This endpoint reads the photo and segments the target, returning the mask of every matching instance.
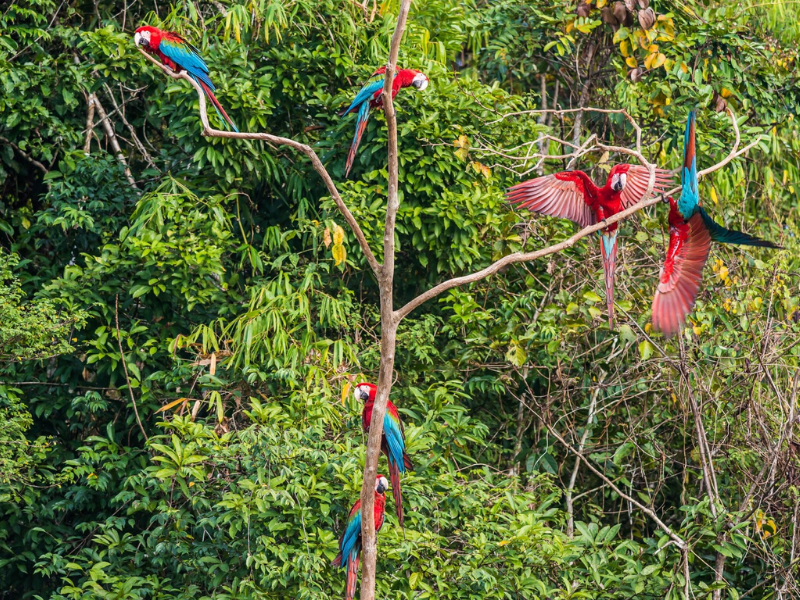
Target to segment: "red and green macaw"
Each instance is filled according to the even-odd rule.
[[[394,497],[397,515],[400,526],[404,524],[400,475],[415,468],[405,450],[405,441],[404,428],[399,416],[397,408],[392,402],[388,401],[384,418],[381,448],[388,461],[392,493]],[[362,426],[364,433],[369,431],[377,388],[373,383],[359,383],[354,390],[356,400],[365,402],[362,414]]]
[[[708,257],[712,241],[721,243],[773,248],[781,248],[775,244],[738,231],[727,229],[717,224],[700,205],[696,160],[695,131],[696,127],[695,114],[693,110],[689,114],[685,131],[683,168],[681,173],[682,191],[677,203],[671,196],[666,200],[670,206],[669,218],[670,232],[669,245],[652,306],[652,326],[668,338],[678,332],[695,303],[702,277],[702,271]]]
[[[345,530],[339,542],[340,551],[332,563],[332,566],[344,568],[347,572],[346,585],[346,600],[352,600],[355,596],[358,568],[362,544],[361,521],[361,503],[360,498],[351,509]],[[386,478],[381,475],[377,475],[375,488],[374,509],[374,522],[376,533],[382,528],[385,516],[385,494],[388,484]]]
[[[526,181],[510,188],[506,194],[508,202],[541,214],[568,219],[583,227],[593,225],[643,200],[649,180],[649,172],[646,167],[619,163],[612,168],[604,186],[598,188],[586,173],[579,171],[566,171]],[[614,275],[617,250],[618,223],[614,223],[600,232],[607,301],[609,329],[613,329]],[[652,194],[657,195],[667,189],[673,177],[667,170],[656,168]]]
[[[385,65],[374,72],[347,109],[341,113],[341,117],[358,110],[358,114],[355,135],[348,154],[345,177],[349,174],[363,133],[366,127],[371,109],[381,109],[383,104],[382,95],[384,84]],[[416,70],[410,69],[398,69],[392,84],[392,98],[394,99],[401,88],[412,86],[419,90],[424,90],[427,86],[429,81],[426,75]]]
[[[135,44],[156,57],[166,66],[177,72],[184,70],[200,85],[209,101],[214,107],[221,120],[235,132],[239,131],[214,95],[215,87],[209,76],[209,70],[198,49],[186,41],[176,33],[164,31],[150,26],[142,26],[135,31],[134,38]]]

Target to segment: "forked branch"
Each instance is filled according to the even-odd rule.
[[[321,177],[328,191],[348,225],[353,232],[375,276],[379,278],[382,268],[375,257],[357,221],[341,197],[336,186],[316,152],[308,145],[292,139],[265,133],[233,132],[218,130],[211,127],[208,118],[205,94],[199,84],[184,71],[178,73],[162,64],[139,47],[139,52],[171,78],[185,80],[193,86],[197,93],[199,101],[199,110],[202,127],[202,135],[209,137],[214,137],[247,140],[261,140],[279,146],[288,146],[308,157],[314,169]]]

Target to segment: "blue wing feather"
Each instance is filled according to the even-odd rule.
[[[704,224],[708,230],[712,240],[719,243],[772,248],[781,248],[778,245],[770,241],[761,239],[739,231],[728,229],[716,223],[711,216],[706,213],[704,209],[700,206],[699,210]]]
[[[359,108],[362,103],[370,101],[375,93],[383,87],[384,83],[384,76],[380,75],[372,79],[364,85],[352,102],[348,109],[343,114],[343,116],[348,114],[358,108]]]
[[[677,204],[680,213],[687,220],[694,214],[699,206],[699,195],[696,160],[695,117],[694,111],[690,111],[687,121],[684,139],[684,159],[681,174],[682,192]]]
[[[208,66],[193,46],[186,43],[180,43],[167,39],[162,39],[159,45],[159,51],[184,69],[191,75],[204,83],[213,91],[216,89],[210,79]]]
[[[405,473],[405,467],[403,457],[405,446],[402,429],[399,422],[392,418],[387,410],[384,419],[384,434],[389,450],[390,458],[398,467],[399,473]]]
[[[357,556],[361,548],[361,511],[360,507],[355,514],[351,514],[340,546],[342,557],[341,567],[347,570],[348,563]]]

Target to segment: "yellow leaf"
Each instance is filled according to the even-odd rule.
[[[710,196],[715,205],[718,204],[718,198],[714,187],[712,185],[710,192]]]
[[[336,245],[342,245],[344,238],[344,231],[342,227],[335,223],[333,234],[333,243]]]
[[[702,327],[700,326],[694,325],[693,328],[693,332],[696,333],[694,334],[699,336],[702,332]]]
[[[217,354],[213,353],[211,354],[209,372],[211,376],[215,375],[217,360],[216,355]]]
[[[334,244],[332,250],[332,255],[335,261],[335,267],[342,263],[346,260],[346,251],[345,247],[341,244]]]
[[[332,240],[331,238],[331,234],[330,230],[327,226],[324,230],[323,235],[323,242],[327,250],[328,247],[329,248]]]
[[[722,266],[719,270],[718,274],[717,274],[719,281],[726,282],[729,276],[729,271],[727,267],[726,266]]]
[[[188,402],[188,398],[182,397],[167,404],[155,411],[156,413],[163,412],[180,404]]]
[[[689,68],[686,63],[684,63],[682,62],[680,66],[681,70],[685,73],[687,73],[689,72]]]
[[[620,51],[623,56],[624,57],[628,57],[631,53],[631,48],[630,41],[626,39],[621,42],[620,43]]]
[[[466,148],[460,148],[454,152],[459,159],[463,160],[466,160],[469,150]]]
[[[723,98],[727,98],[731,96],[732,92],[726,88],[724,86],[721,90],[720,94]]]
[[[647,323],[645,326],[645,333],[649,333],[650,332],[652,328],[652,324],[651,323]]]
[[[483,175],[488,180],[491,176],[491,170],[488,166],[481,164],[481,171]]]
[[[786,185],[788,178],[789,175],[788,170],[784,170],[783,175],[783,185]]]
[[[597,0],[596,6],[598,7],[596,8],[602,8],[607,5],[607,0]]]
[[[625,61],[628,66],[632,68],[636,68],[637,67],[637,63],[636,59],[632,56],[629,57],[625,59],[627,60]]]
[[[506,540],[503,540],[498,543],[498,546],[500,546],[500,547],[508,545],[510,542]],[[603,1],[605,0],[601,0],[599,1]]]
[[[351,386],[351,382],[347,381],[349,382],[346,382],[343,388],[341,396],[341,402],[343,406],[349,393]]]
[[[644,62],[644,67],[649,70],[649,69],[653,68],[653,65],[658,55],[654,53],[647,56]]]
[[[453,142],[453,145],[457,147],[458,148],[469,148],[470,144],[467,137],[465,135],[461,135],[458,139]]]
[[[653,53],[659,52],[658,51],[658,45],[654,44],[652,44],[647,48],[648,52]]]
[[[574,27],[575,22],[574,20],[567,22],[565,31],[567,34],[571,32]]]

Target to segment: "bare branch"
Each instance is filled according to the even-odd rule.
[[[127,162],[123,154],[117,138],[115,134],[109,118],[96,95],[93,93],[88,96],[88,102],[94,104],[99,115],[101,123],[109,140],[118,160],[123,167],[126,178],[130,184],[135,190],[139,191],[138,187]]]
[[[531,261],[570,248],[579,240],[660,201],[659,197],[648,197],[652,190],[654,179],[654,167],[644,159],[640,152],[625,148],[599,145],[598,147],[642,157],[642,163],[650,168],[650,181],[643,200],[623,211],[599,223],[586,227],[560,243],[532,252],[517,252],[506,256],[477,272],[445,281],[424,292],[396,311],[396,319],[399,321],[420,305],[450,289],[467,284],[476,282],[496,273],[506,266],[517,263]],[[728,110],[734,129],[736,140],[730,153],[720,162],[698,173],[698,177],[703,177],[718,170],[739,156],[743,155],[761,141],[763,136],[759,136],[744,147],[739,150],[740,138],[739,129],[732,111]],[[663,194],[667,196],[676,193],[681,187],[676,187]],[[607,111],[621,113],[625,111]]]
[[[209,124],[205,94],[199,84],[195,81],[185,72],[176,73],[139,48],[140,53],[148,60],[173,79],[183,79],[193,86],[198,95],[199,105],[199,112],[202,125],[202,135],[208,137],[263,141],[277,145],[289,146],[309,158],[315,171],[319,174],[332,198],[355,236],[375,276],[380,277],[381,267],[374,255],[359,225],[339,194],[335,184],[315,151],[308,145],[291,139],[264,133],[232,132],[213,129]]]
[[[40,162],[35,159],[27,153],[21,150],[17,145],[6,138],[0,135],[0,141],[10,146],[21,156],[29,163],[34,166],[45,174],[48,174],[48,169]]]

